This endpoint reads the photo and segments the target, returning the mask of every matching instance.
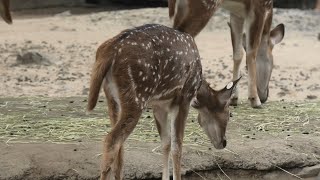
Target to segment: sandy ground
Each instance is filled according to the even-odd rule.
[[[147,9],[124,10],[88,13],[96,9],[77,9],[82,13],[75,15],[68,13],[60,13],[56,10],[38,11],[33,16],[32,11],[14,13],[15,20],[12,27],[0,22],[0,73],[1,83],[0,96],[66,96],[87,95],[89,83],[89,75],[98,45],[115,35],[124,29],[148,23],[157,23],[171,25],[167,12],[167,8],[145,8]],[[274,49],[275,66],[270,83],[270,100],[301,100],[320,97],[320,41],[318,37],[320,30],[320,13],[310,11],[288,10],[275,10],[274,25],[283,22],[286,26],[286,33],[284,41]],[[231,55],[232,53],[229,30],[227,26],[228,14],[223,11],[218,11],[204,30],[196,39],[203,61],[204,72],[213,87],[220,88],[231,80],[231,73],[233,65]],[[26,52],[37,52],[51,63],[44,65],[31,64],[26,66],[16,61],[17,55]],[[247,99],[247,75],[243,61],[242,73],[244,77],[240,84],[240,98]]]

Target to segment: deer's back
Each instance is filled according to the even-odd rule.
[[[118,35],[114,42],[114,52],[115,50],[112,76],[118,78],[117,83],[121,88],[129,87],[133,87],[136,93],[135,95],[136,101],[146,103],[151,100],[160,99],[167,99],[178,94],[192,97],[201,83],[202,70],[199,56],[197,48],[192,37],[189,35],[161,25],[146,25],[127,30]]]

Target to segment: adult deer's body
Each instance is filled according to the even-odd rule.
[[[197,48],[191,36],[161,25],[146,25],[124,31],[115,37],[102,44],[97,51],[96,59],[91,80],[88,104],[88,110],[92,110],[96,104],[100,88],[102,84],[107,99],[112,128],[111,132],[105,137],[104,146],[101,179],[108,179],[113,176],[117,179],[123,179],[121,174],[123,151],[123,144],[136,125],[144,108],[148,105],[152,106],[157,126],[163,147],[164,160],[163,179],[169,179],[169,154],[171,150],[173,162],[173,179],[180,179],[180,169],[181,153],[184,129],[191,101],[193,106],[199,111],[199,122],[216,148],[222,149],[226,146],[225,132],[229,114],[228,104],[235,83],[220,91],[213,91],[202,77],[202,69]]]
[[[12,22],[11,13],[10,15],[9,6],[9,1],[11,0],[0,0],[0,14],[4,21],[8,23],[9,24],[13,23]]]
[[[269,82],[273,66],[273,59],[272,50],[275,44],[279,43],[283,39],[284,33],[284,25],[281,24],[271,31],[272,18],[273,14],[273,0],[169,0],[169,16],[174,18],[174,28],[184,32],[190,33],[192,36],[196,36],[205,26],[215,11],[220,6],[230,11],[230,24],[233,49],[233,58],[234,62],[233,73],[233,79],[238,79],[240,75],[240,66],[243,55],[242,46],[244,45],[246,52],[246,62],[248,69],[249,78],[248,79],[248,97],[252,107],[256,108],[261,106],[261,102],[265,102],[267,100],[269,92]],[[232,105],[237,105],[238,95],[237,90],[232,101]],[[245,34],[243,39],[243,33]]]

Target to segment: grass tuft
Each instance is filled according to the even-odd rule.
[[[110,122],[108,118],[105,102],[99,102],[93,113],[87,114],[85,113],[86,102],[84,97],[56,98],[47,98],[34,97],[30,98],[0,98],[0,141],[9,143],[16,142],[54,142],[58,143],[90,141],[101,141],[104,135],[110,131]],[[265,104],[263,109],[253,109],[244,103],[235,108],[231,107],[233,116],[228,126],[228,133],[231,132],[245,139],[254,139],[257,134],[262,134],[266,133],[273,136],[287,138],[294,135],[311,135],[320,136],[320,102],[270,102]],[[191,109],[188,118],[185,134],[184,143],[199,150],[204,150],[211,146],[208,139],[199,126],[196,119],[197,115],[196,111]],[[159,142],[160,138],[157,131],[153,117],[152,110],[148,109],[143,114],[137,126],[129,139],[147,142]]]

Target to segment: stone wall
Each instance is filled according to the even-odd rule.
[[[275,7],[284,8],[290,8],[307,9],[314,9],[316,6],[316,1],[318,0],[274,0],[274,5]]]
[[[104,4],[108,2],[116,2],[123,3],[127,4],[127,3],[131,4],[142,5],[146,3],[147,5],[154,4],[154,6],[164,6],[163,2],[168,1],[166,0],[10,0],[11,4],[11,10],[29,9],[38,8],[54,7],[73,6],[79,6],[83,5],[87,3],[98,4]],[[274,6],[280,8],[288,8],[309,9],[314,9],[316,6],[317,0],[274,0]]]

